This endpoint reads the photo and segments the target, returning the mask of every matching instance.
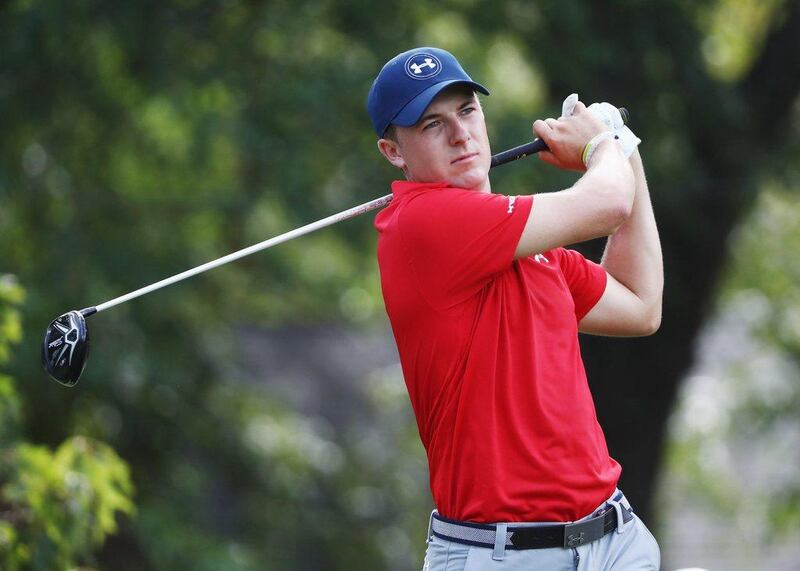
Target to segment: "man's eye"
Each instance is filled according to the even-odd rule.
[[[432,121],[428,123],[423,127],[423,130],[428,130],[438,125],[439,123],[439,121]]]
[[[468,107],[463,109],[462,110],[462,114],[465,115],[475,111],[475,108],[473,107]]]

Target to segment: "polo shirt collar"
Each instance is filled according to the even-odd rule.
[[[413,192],[424,190],[431,190],[451,187],[452,185],[446,181],[436,182],[417,182],[402,180],[396,180],[392,182],[391,188],[392,192],[395,196],[399,196]]]

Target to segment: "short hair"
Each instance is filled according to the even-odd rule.
[[[390,124],[387,128],[382,138],[390,140],[397,143],[398,142],[397,131],[395,124]]]

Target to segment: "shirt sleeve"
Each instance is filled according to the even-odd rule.
[[[399,217],[399,225],[405,249],[421,293],[435,307],[443,309],[455,306],[477,293],[497,274],[511,267],[516,249],[532,205],[532,196],[511,196],[456,189],[438,189],[423,193],[409,200]]]
[[[560,268],[572,296],[575,308],[575,316],[579,322],[596,304],[602,296],[605,290],[607,282],[607,273],[602,266],[585,258],[582,254],[574,250],[558,248]]]

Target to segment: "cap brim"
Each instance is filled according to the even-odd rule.
[[[417,123],[434,98],[444,89],[455,84],[462,84],[470,86],[475,90],[489,96],[489,92],[485,87],[478,83],[461,79],[443,81],[431,86],[423,91],[403,107],[397,115],[391,120],[389,124],[394,124],[399,126],[408,127]]]

